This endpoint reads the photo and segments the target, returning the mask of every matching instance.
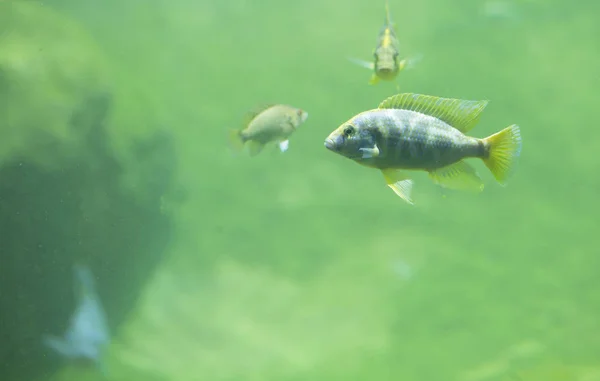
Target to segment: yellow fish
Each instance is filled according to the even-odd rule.
[[[380,80],[391,81],[395,79],[399,72],[414,65],[421,57],[420,55],[410,59],[400,59],[399,48],[399,44],[394,25],[391,20],[388,1],[386,1],[386,17],[383,25],[379,33],[377,46],[373,52],[374,58],[374,62],[369,62],[354,58],[349,58],[349,60],[361,66],[374,71],[370,80],[369,84],[373,85],[377,84]]]
[[[245,143],[248,143],[250,156],[254,156],[261,152],[265,145],[273,142],[279,145],[281,152],[285,152],[289,146],[289,138],[301,124],[305,122],[308,116],[307,112],[301,109],[286,105],[277,104],[275,105],[267,105],[249,113],[246,117],[243,128],[230,131],[230,140],[233,146],[238,150],[243,150]]]
[[[516,125],[512,125],[486,138],[480,139],[466,135],[477,123],[488,101],[472,101],[406,93],[389,97],[380,104],[378,108],[360,113],[341,125],[325,139],[325,147],[360,164],[381,170],[389,187],[406,202],[413,204],[411,194],[413,183],[409,171],[426,171],[434,182],[446,188],[483,191],[483,183],[474,169],[462,159],[477,158],[482,160],[500,184],[505,183],[521,151],[520,128]]]

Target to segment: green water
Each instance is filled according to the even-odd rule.
[[[347,61],[347,56],[370,59],[384,15],[384,3],[371,1],[129,1],[45,3],[85,27],[109,62],[111,81],[129,85],[117,100],[115,147],[123,136],[143,134],[145,123],[161,124],[173,138],[177,157],[176,182],[187,196],[180,204],[165,196],[164,212],[173,218],[175,234],[155,269],[128,308],[103,300],[106,309],[126,309],[126,318],[116,327],[107,359],[111,380],[455,380],[464,381],[509,380],[519,374],[522,380],[600,380],[600,260],[597,237],[600,183],[600,131],[597,120],[600,56],[600,9],[595,1],[514,1],[517,19],[493,20],[479,14],[480,1],[449,2],[438,0],[404,2],[389,0],[403,50],[424,55],[415,68],[400,73],[397,82],[368,86],[370,72]],[[398,92],[404,92],[490,101],[472,135],[483,138],[513,123],[520,125],[524,145],[517,169],[506,188],[499,186],[481,162],[472,161],[487,185],[481,194],[443,192],[425,176],[417,177],[414,193],[417,205],[409,206],[386,187],[381,174],[329,152],[323,145],[325,137],[347,119]],[[246,111],[264,102],[284,103],[305,109],[310,116],[292,137],[286,154],[270,149],[253,158],[232,153],[226,141],[228,128],[238,128]],[[63,381],[84,379],[77,369],[65,368],[49,378]]]

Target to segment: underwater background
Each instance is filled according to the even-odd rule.
[[[384,1],[105,0],[7,1],[0,1],[0,361],[0,381],[57,380],[319,380],[600,381],[600,258],[599,254],[600,134],[597,112],[600,96],[600,4],[595,1],[405,1],[389,0],[402,51],[424,56],[415,68],[401,72],[395,82],[368,86],[370,72],[347,61],[349,56],[370,59],[384,16]],[[523,148],[517,169],[506,188],[498,185],[480,161],[470,160],[487,184],[480,194],[443,191],[423,176],[415,184],[416,206],[406,204],[387,188],[380,174],[326,151],[323,139],[347,119],[400,91],[490,102],[471,135],[482,138],[516,122],[521,128]],[[104,359],[107,372],[67,361],[42,343],[43,335],[63,333],[76,306],[72,265],[82,263],[90,267],[109,325],[111,341]],[[267,149],[255,158],[232,152],[226,139],[230,128],[240,128],[245,113],[260,103],[285,103],[308,110],[309,118],[291,138],[288,152]]]

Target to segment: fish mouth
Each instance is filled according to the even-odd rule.
[[[378,68],[378,74],[380,78],[385,79],[393,79],[397,72],[394,68]]]
[[[324,146],[328,149],[332,151],[334,151],[336,150],[336,146],[335,141],[331,138],[327,138],[324,143]]]
[[[302,111],[301,118],[301,123],[303,123],[307,120],[308,116],[308,113],[306,111]]]

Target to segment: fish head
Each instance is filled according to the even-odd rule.
[[[399,71],[399,54],[393,49],[378,49],[375,54],[375,70],[378,76],[385,80],[391,80],[396,76]]]
[[[361,161],[363,154],[361,149],[373,147],[375,141],[374,137],[369,128],[367,128],[358,121],[360,120],[351,119],[340,126],[335,130],[326,138],[324,143],[325,147],[331,151],[356,161]]]
[[[294,129],[298,127],[306,121],[308,117],[308,113],[304,110],[297,108],[293,108],[288,115],[291,124],[294,128]]]

